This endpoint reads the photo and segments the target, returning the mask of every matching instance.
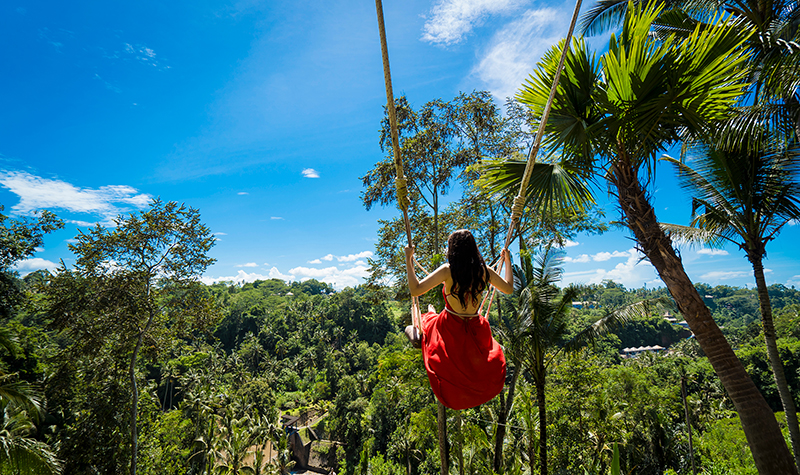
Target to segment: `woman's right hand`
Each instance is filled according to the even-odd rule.
[[[406,246],[405,248],[405,252],[406,258],[407,260],[412,258],[414,254],[415,249],[414,246]]]

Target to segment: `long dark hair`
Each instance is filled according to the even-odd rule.
[[[480,296],[487,286],[486,282],[488,275],[488,271],[472,234],[467,230],[456,230],[449,236],[447,257],[450,267],[451,274],[454,285],[449,294],[455,294],[463,307],[467,307],[467,297],[470,297],[473,303],[477,304]]]

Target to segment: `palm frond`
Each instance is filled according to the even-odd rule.
[[[688,226],[666,223],[660,223],[661,228],[665,231],[672,241],[682,244],[693,245],[700,245],[715,248],[721,248],[724,243],[719,235],[705,229]]]
[[[569,208],[584,210],[595,203],[593,195],[588,182],[584,176],[572,171],[559,164],[536,162],[533,167],[531,178],[526,195],[528,206],[538,210],[543,214],[554,209],[565,209]],[[512,160],[484,160],[478,167],[482,176],[476,181],[476,185],[490,193],[502,194],[509,200],[513,199],[521,183],[526,165],[526,161]]]
[[[628,6],[628,0],[600,0],[582,16],[579,27],[580,34],[587,36],[594,36],[616,28],[622,23]]]

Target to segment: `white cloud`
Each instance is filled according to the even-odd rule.
[[[422,40],[437,44],[449,45],[460,42],[474,27],[480,26],[486,17],[493,14],[507,14],[517,9],[528,2],[527,0],[440,0],[431,8],[431,16],[425,24]]]
[[[564,248],[574,247],[580,245],[580,243],[578,242],[572,241],[570,240],[566,240],[563,245]]]
[[[372,257],[373,253],[370,251],[364,251],[357,254],[352,254],[345,256],[338,256],[336,257],[339,262],[349,262],[356,261],[360,259]]]
[[[309,262],[315,264],[320,264],[321,260],[326,261],[331,261],[335,260],[338,262],[352,262],[357,261],[361,259],[368,258],[373,256],[373,252],[369,251],[364,251],[357,254],[351,254],[344,256],[336,256],[332,254],[327,255]]]
[[[51,271],[54,271],[58,266],[58,264],[48,260],[40,258],[30,258],[17,262],[13,267],[14,270],[19,271],[22,276],[26,275],[34,271],[44,269]]]
[[[642,255],[633,248],[624,253],[627,257],[626,262],[618,263],[613,269],[604,269],[600,268],[591,270],[574,272],[564,272],[564,284],[574,283],[599,284],[604,280],[610,280],[623,285],[628,288],[639,288],[645,284],[658,285],[663,285],[654,268],[647,260],[642,260]]]
[[[478,64],[474,67],[473,72],[497,98],[504,100],[515,95],[517,89],[533,70],[536,63],[547,50],[564,36],[568,26],[569,13],[564,10],[546,8],[527,10],[516,20],[509,23],[495,33],[486,49],[481,53]]]
[[[245,195],[249,195],[249,193],[247,192],[239,192],[236,194],[241,196]]]
[[[276,267],[272,267],[266,275],[258,273],[249,273],[242,270],[239,270],[235,276],[223,276],[219,277],[203,276],[200,280],[207,285],[217,282],[229,282],[246,283],[253,282],[257,280],[267,280],[275,278],[287,281],[293,281],[298,280],[294,275],[286,275],[280,272]]]
[[[272,267],[269,272],[269,278],[275,278],[280,279],[285,281],[289,281],[296,280],[295,276],[282,274],[277,268],[278,267]]]
[[[284,220],[284,218],[282,217],[273,216],[269,219],[274,220]]]
[[[159,61],[156,60],[156,54],[154,50],[143,45],[138,44],[134,45],[128,43],[124,43],[124,51],[136,59],[144,64],[156,67],[160,69],[169,69],[171,66],[164,66],[159,68]]]
[[[253,282],[257,280],[267,280],[272,277],[254,273],[248,273],[240,269],[235,276],[228,276],[216,277],[204,276],[200,279],[204,284],[209,285],[218,282]]]
[[[220,232],[214,232],[216,233],[212,233],[216,236],[226,236],[227,234],[228,233]]]
[[[601,252],[592,256],[593,261],[601,262],[609,260],[612,258],[628,257],[631,255],[629,252],[621,251],[614,251],[613,253],[605,252]]]
[[[577,257],[573,258],[569,256],[565,256],[564,258],[564,262],[585,263],[590,261],[590,258],[588,254],[582,254]]]
[[[345,287],[353,287],[362,283],[365,278],[369,276],[369,267],[362,265],[358,265],[344,269],[340,269],[336,267],[327,267],[322,269],[305,267],[297,267],[289,270],[290,273],[298,277],[300,280],[315,279],[329,284],[340,290]]]
[[[302,174],[304,177],[309,178],[318,178],[320,177],[319,172],[312,168],[305,168],[307,169],[303,169]]]
[[[152,199],[150,195],[138,192],[135,188],[124,185],[113,185],[103,186],[98,189],[79,188],[69,183],[59,180],[42,178],[25,172],[0,171],[0,184],[20,197],[20,202],[12,207],[13,211],[20,214],[26,214],[39,209],[62,209],[79,213],[99,214],[107,222],[117,215],[133,208],[141,209],[146,207]],[[88,226],[88,222],[78,221],[79,225]]]
[[[722,255],[729,255],[728,251],[721,249],[712,249],[705,248],[698,250],[697,253],[703,255],[715,256]]]
[[[749,276],[752,273],[749,271],[743,270],[741,271],[712,271],[704,274],[699,277],[703,282],[714,283],[727,280],[745,277]]]
[[[302,266],[294,267],[284,274],[278,268],[273,266],[266,275],[254,272],[250,273],[240,270],[233,276],[225,276],[219,277],[203,276],[202,281],[207,284],[224,281],[243,282],[252,282],[256,280],[280,279],[286,281],[301,281],[311,279],[315,279],[329,284],[340,290],[346,287],[354,287],[363,283],[364,279],[369,276],[369,267],[366,262],[360,259],[373,256],[371,251],[365,251],[360,253],[343,256],[337,256],[330,254],[322,258],[309,261],[308,264],[321,264],[325,261],[338,261],[339,265],[321,268]],[[246,263],[235,267],[258,267],[256,263]]]
[[[75,224],[78,226],[83,227],[91,227],[95,225],[97,223],[86,222],[88,221],[76,220],[67,220],[68,223]]]

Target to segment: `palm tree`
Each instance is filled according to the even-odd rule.
[[[787,223],[800,218],[800,183],[797,176],[800,171],[800,150],[776,143],[768,149],[761,151],[749,151],[743,148],[727,151],[706,147],[701,150],[701,158],[693,167],[674,158],[665,158],[675,166],[683,187],[693,194],[693,218],[690,227],[669,225],[667,229],[685,239],[718,242],[730,242],[742,248],[753,268],[759,299],[764,337],[773,374],[786,416],[796,465],[800,466],[800,437],[795,404],[787,383],[777,346],[770,299],[764,274],[763,259],[766,255],[766,244],[773,240]]]
[[[597,60],[582,40],[575,40],[568,55],[547,126],[544,146],[552,151],[560,148],[573,172],[589,179],[597,175],[605,178],[618,201],[624,223],[631,230],[639,248],[658,272],[728,392],[738,412],[758,470],[762,473],[797,473],[773,413],[735,355],[685,271],[668,235],[661,228],[647,192],[657,155],[669,145],[687,137],[707,135],[715,122],[727,118],[745,89],[746,57],[742,46],[749,37],[734,18],[695,30],[684,38],[671,35],[659,40],[648,33],[663,8],[657,6],[638,7],[629,2],[620,36],[612,35],[607,53]],[[555,47],[544,58],[517,97],[539,114],[546,104],[560,49]],[[507,179],[510,169],[501,163],[486,170],[499,179]]]
[[[615,327],[625,323],[635,316],[648,314],[650,301],[643,301],[612,311],[608,309],[604,317],[568,339],[570,316],[573,301],[580,296],[582,289],[576,286],[569,286],[561,291],[555,284],[561,280],[564,251],[547,246],[537,256],[535,264],[521,243],[521,266],[515,268],[515,293],[518,301],[512,314],[513,326],[517,331],[512,335],[506,333],[509,356],[520,368],[524,367],[530,375],[535,387],[538,407],[539,437],[539,474],[544,475],[548,474],[547,461],[546,379],[548,370],[562,350],[573,352]]]
[[[673,34],[684,37],[692,33],[696,27],[709,28],[715,14],[722,13],[738,20],[738,27],[743,31],[753,31],[744,45],[750,54],[748,61],[753,96],[751,105],[739,108],[736,120],[731,121],[724,136],[729,143],[745,143],[766,122],[774,129],[793,132],[800,137],[800,22],[796,21],[800,14],[800,3],[790,0],[759,1],[755,0],[668,0],[662,14],[654,21],[654,33],[663,36]],[[584,33],[592,35],[614,28],[622,22],[629,0],[600,0],[583,17],[581,26]],[[648,3],[649,0],[631,0],[635,3]]]
[[[0,385],[0,411],[2,415],[0,422],[0,473],[17,475],[30,474],[57,475],[62,471],[61,463],[48,445],[31,437],[36,429],[29,411],[34,411],[33,419],[38,419],[38,404],[27,383],[22,382],[8,383],[4,381]]]
[[[291,451],[288,440],[288,434],[284,428],[276,426],[272,432],[273,445],[277,453],[276,457],[272,461],[269,466],[270,470],[269,474],[280,475],[286,475],[294,467],[295,461],[291,460]]]

